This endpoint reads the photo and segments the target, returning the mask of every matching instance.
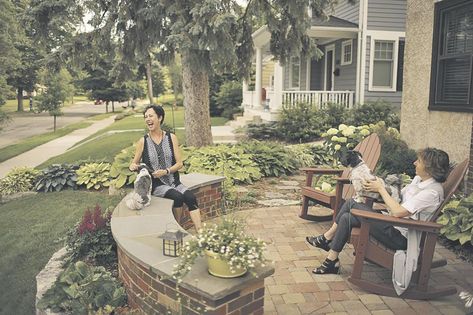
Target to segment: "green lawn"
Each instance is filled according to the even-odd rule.
[[[138,132],[124,132],[105,135],[76,147],[69,150],[64,154],[51,158],[37,167],[39,170],[52,164],[59,163],[75,163],[84,160],[104,160],[112,163],[115,155],[125,148],[131,145],[139,139],[144,133],[140,131]]]
[[[85,128],[91,125],[93,123],[90,121],[85,121],[72,124],[56,130],[56,132],[50,132],[43,134],[37,135],[23,140],[19,142],[0,149],[0,163],[20,154],[30,150],[40,145],[58,138],[70,133],[75,130]]]
[[[121,196],[110,196],[106,193],[83,191],[73,191],[69,190],[57,193],[41,193],[16,200],[0,205],[0,311],[1,315],[22,314],[34,314],[34,305],[36,290],[35,276],[43,268],[54,252],[63,246],[63,238],[67,229],[73,226],[80,218],[85,210],[93,207],[97,204],[104,208],[117,205]]]

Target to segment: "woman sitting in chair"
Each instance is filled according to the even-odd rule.
[[[441,150],[432,148],[426,148],[417,152],[417,159],[414,163],[416,175],[411,183],[401,190],[402,200],[401,204],[397,203],[389,194],[380,180],[373,180],[364,183],[364,189],[379,193],[387,207],[391,216],[408,218],[427,221],[444,199],[444,193],[441,183],[446,180],[449,170],[449,158],[447,153]],[[339,211],[331,228],[323,234],[318,236],[309,236],[305,239],[313,246],[328,251],[328,255],[322,265],[312,271],[316,274],[338,274],[340,266],[338,256],[349,238],[352,227],[359,227],[362,223],[349,212],[353,208],[374,211],[363,203],[358,203],[351,199],[346,201]],[[379,222],[371,225],[370,234],[388,248],[395,250],[405,250],[407,246],[407,229],[394,226],[388,223]]]

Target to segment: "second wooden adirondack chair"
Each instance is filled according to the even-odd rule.
[[[301,212],[299,216],[304,219],[315,221],[325,221],[334,219],[337,211],[346,199],[351,198],[354,194],[354,190],[350,185],[346,185],[349,181],[350,169],[335,169],[313,168],[301,168],[306,174],[306,182],[301,191],[302,197],[302,205]],[[362,158],[370,169],[374,170],[380,157],[381,147],[379,138],[377,134],[371,134],[358,144],[354,149],[362,154]],[[320,176],[323,175],[338,175],[337,183],[335,193],[327,193],[313,187],[313,182],[314,176]],[[309,201],[313,201],[316,203],[333,210],[333,215],[320,216],[308,214]]]

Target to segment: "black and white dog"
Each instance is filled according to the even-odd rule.
[[[352,168],[350,176],[350,180],[354,188],[355,192],[354,200],[357,202],[362,203],[366,202],[366,198],[371,198],[375,200],[381,200],[380,196],[378,193],[366,191],[363,188],[363,181],[373,180],[377,178],[371,171],[362,159],[362,155],[358,151],[348,150],[341,154],[340,162],[343,166]],[[388,192],[399,203],[401,198],[400,192],[402,183],[402,179],[400,175],[388,175],[383,182]]]
[[[138,169],[139,172],[134,182],[134,192],[130,193],[129,198],[125,201],[128,208],[132,210],[139,210],[149,205],[151,200],[152,181],[151,176],[152,170],[145,165],[146,164],[141,163]]]

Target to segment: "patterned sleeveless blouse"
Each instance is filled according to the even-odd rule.
[[[147,133],[144,137],[144,147],[142,157],[142,162],[149,166],[154,171],[160,169],[165,169],[169,168],[176,163],[173,148],[171,133],[165,132],[160,144],[155,143]],[[172,174],[167,174],[159,178],[152,178],[153,183],[152,194],[159,197],[163,197],[169,189],[175,189],[183,194],[188,189],[180,181],[179,174],[180,173],[176,172]]]

